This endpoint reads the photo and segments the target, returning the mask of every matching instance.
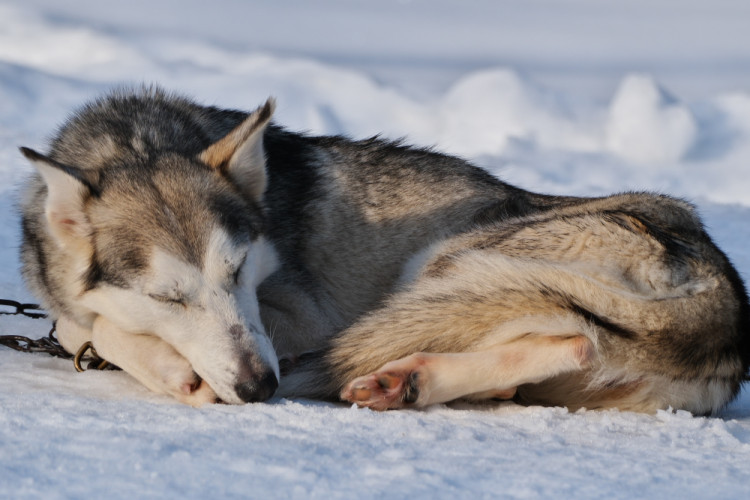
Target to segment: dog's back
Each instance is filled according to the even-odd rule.
[[[271,127],[264,138],[268,161],[269,186],[264,200],[268,209],[268,231],[283,262],[280,271],[260,286],[259,295],[266,324],[273,324],[280,354],[310,350],[324,338],[349,326],[361,315],[381,305],[400,280],[404,265],[414,254],[436,242],[463,232],[488,219],[516,217],[537,210],[542,198],[508,185],[460,159],[375,138],[361,141],[352,141],[342,137],[308,137]]]

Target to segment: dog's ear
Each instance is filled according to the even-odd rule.
[[[67,247],[87,242],[92,230],[89,220],[84,211],[84,204],[87,198],[98,193],[95,180],[91,172],[59,163],[31,149],[22,147],[21,152],[36,168],[44,180],[48,192],[45,204],[45,214],[53,236],[61,247]]]
[[[263,145],[263,135],[275,108],[275,102],[274,98],[269,98],[266,103],[253,112],[239,125],[227,135],[204,150],[199,156],[199,160],[226,176],[247,196],[256,202],[261,200],[266,187],[266,172],[265,153]]]

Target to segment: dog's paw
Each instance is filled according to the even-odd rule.
[[[162,356],[158,367],[161,377],[161,392],[168,394],[184,404],[196,407],[217,402],[218,397],[211,387],[194,372],[189,362],[184,358],[176,353],[171,356]]]
[[[181,384],[179,394],[172,394],[176,399],[182,403],[190,405],[195,407],[199,407],[205,404],[211,404],[219,402],[219,398],[207,382],[203,381],[194,373],[194,379],[190,382],[186,381]]]
[[[341,399],[347,401],[355,403],[361,407],[366,407],[376,410],[383,410],[401,408],[415,403],[419,397],[420,389],[420,376],[418,371],[379,371],[353,380],[344,388],[340,395]]]

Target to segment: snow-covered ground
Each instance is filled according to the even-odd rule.
[[[14,206],[20,181],[31,171],[16,149],[21,145],[42,149],[67,114],[86,100],[116,85],[154,82],[214,105],[251,109],[273,94],[279,101],[277,121],[293,129],[364,136],[381,133],[468,157],[510,182],[537,191],[590,195],[633,189],[657,190],[688,198],[698,205],[712,234],[746,278],[750,277],[750,3],[743,0],[633,0],[615,3],[596,0],[457,1],[437,0],[343,0],[266,2],[134,0],[114,3],[90,0],[19,0],[0,4],[0,297],[33,300],[22,284],[17,265],[18,225]],[[750,393],[746,391],[717,418],[696,418],[682,412],[662,412],[654,416],[619,412],[577,412],[551,408],[455,405],[384,413],[310,401],[273,400],[265,404],[188,408],[149,393],[122,372],[75,373],[70,362],[0,349],[0,498],[139,497],[392,497],[633,498],[750,498]],[[45,335],[45,322],[0,315],[0,334]]]

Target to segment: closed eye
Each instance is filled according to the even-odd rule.
[[[165,295],[153,294],[149,294],[149,297],[159,302],[167,304],[174,305],[186,306],[186,300],[184,297]]]
[[[247,254],[245,254],[239,264],[235,271],[234,271],[232,275],[233,283],[236,285],[240,284],[239,283],[239,279],[243,268],[247,258]]]

